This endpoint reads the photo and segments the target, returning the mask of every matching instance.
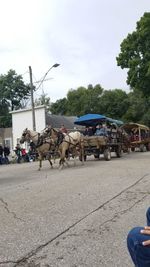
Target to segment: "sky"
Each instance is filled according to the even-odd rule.
[[[11,69],[15,70],[18,75],[22,75],[25,83],[29,83],[29,66],[31,66],[33,74],[33,81],[38,89],[39,82],[47,72],[46,78],[41,87],[34,93],[34,98],[38,98],[43,92],[49,96],[52,102],[67,96],[68,90],[73,89],[90,84],[94,85],[99,84],[106,90],[119,88],[128,92],[129,88],[126,83],[127,74],[127,70],[123,70],[117,65],[116,58],[119,55],[121,42],[127,37],[128,33],[132,33],[136,28],[136,24],[145,12],[150,12],[150,0],[12,0],[0,0],[1,7],[0,26],[1,24],[0,41],[0,74],[5,74]],[[56,62],[61,65],[56,68],[51,68]]]

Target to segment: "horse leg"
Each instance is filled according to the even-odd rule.
[[[64,167],[65,160],[62,158],[60,158],[59,163],[59,170],[62,170]]]
[[[39,169],[38,170],[40,171],[42,167],[42,157],[43,156],[39,155]]]
[[[51,159],[51,155],[49,158],[48,156],[48,160],[50,164],[52,170],[53,166]]]
[[[84,165],[85,158],[84,155],[85,154],[84,149],[84,141],[82,138],[79,144],[79,160],[80,160],[82,165]]]
[[[60,157],[59,164],[59,169],[61,170],[63,166],[62,161],[62,159]]]
[[[76,160],[78,153],[76,149],[76,147],[74,148],[72,148],[72,154],[74,161],[74,166],[76,166]]]
[[[66,149],[62,149],[62,151],[60,155],[59,167],[60,171],[64,166],[64,162],[65,163],[67,164],[65,160],[66,153]]]

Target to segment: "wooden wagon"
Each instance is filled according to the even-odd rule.
[[[108,136],[85,136],[83,137],[84,147],[84,157],[86,161],[87,156],[94,155],[95,158],[99,158],[101,154],[104,156],[105,160],[109,161],[111,158],[111,152],[115,152],[117,157],[121,157],[122,155],[122,141],[121,134],[118,135],[117,131],[114,133],[113,131],[113,136],[108,134]]]
[[[84,147],[84,159],[86,160],[87,156],[94,155],[95,158],[99,158],[102,153],[106,161],[111,159],[111,152],[115,152],[117,156],[117,157],[121,157],[122,153],[123,143],[123,137],[122,132],[117,125],[117,122],[122,124],[122,122],[108,118],[102,115],[96,114],[88,114],[78,118],[75,122],[75,124],[80,125],[87,127],[97,127],[95,126],[100,124],[98,123],[103,123],[107,124],[109,121],[109,127],[107,127],[107,134],[102,136],[98,136],[93,134],[94,135],[90,136],[87,135],[83,137]]]
[[[142,152],[150,150],[150,131],[149,127],[146,126],[141,124],[135,123],[127,123],[120,127],[125,130],[128,135],[130,139],[130,146],[132,151],[135,151],[137,149]]]

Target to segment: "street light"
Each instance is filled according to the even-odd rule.
[[[57,63],[56,63],[52,66],[51,66],[45,74],[41,81],[40,82],[40,83],[36,90],[38,90],[39,89],[41,85],[44,81],[47,75],[52,68],[55,68],[61,65]]]
[[[34,87],[33,86],[32,75],[32,71],[31,66],[29,66],[30,82],[31,98],[32,114],[32,118],[33,130],[36,131],[36,127],[35,116],[35,111],[34,100],[33,91]],[[49,71],[53,68],[55,68],[59,66],[61,64],[56,63],[52,66],[51,66],[45,74],[44,76],[40,82],[40,83],[37,89],[35,90],[39,89],[39,88],[45,79]]]

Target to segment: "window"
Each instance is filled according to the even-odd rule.
[[[4,145],[8,146],[11,150],[12,145],[11,147],[12,141],[11,143],[11,138],[7,138],[5,139],[4,140]]]

